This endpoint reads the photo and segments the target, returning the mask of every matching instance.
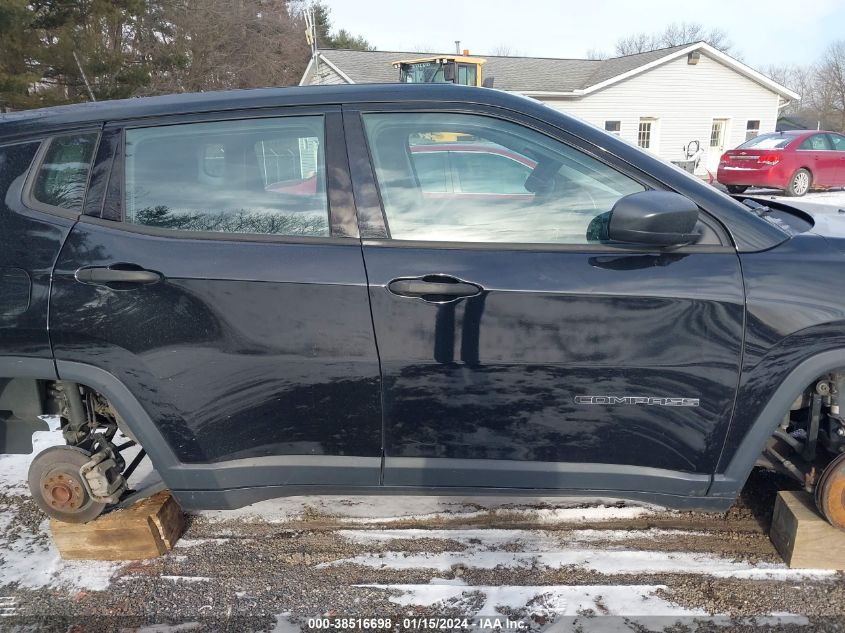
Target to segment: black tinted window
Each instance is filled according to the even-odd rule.
[[[3,208],[3,202],[6,198],[7,191],[14,181],[24,175],[27,171],[38,148],[39,144],[37,143],[24,143],[0,147],[0,208]]]
[[[89,171],[97,139],[97,133],[57,137],[51,140],[38,171],[32,191],[32,197],[37,201],[47,205],[73,211],[81,211],[87,184]]]
[[[196,123],[126,130],[125,221],[133,223],[178,230],[306,236],[329,236],[322,116],[311,116]]]

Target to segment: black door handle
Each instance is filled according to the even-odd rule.
[[[387,287],[390,292],[399,296],[421,298],[428,301],[439,302],[449,301],[458,298],[475,296],[481,293],[483,289],[477,284],[462,281],[455,278],[443,275],[429,275],[421,278],[403,279],[396,279],[388,283]]]
[[[133,265],[116,265],[108,267],[92,267],[80,268],[76,271],[74,276],[76,280],[83,283],[96,284],[123,283],[140,284],[153,284],[161,281],[162,277],[160,273],[143,269]]]

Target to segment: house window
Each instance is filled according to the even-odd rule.
[[[652,147],[652,135],[654,119],[640,119],[638,130],[637,143],[640,148],[648,149]]]
[[[614,134],[619,136],[621,132],[621,121],[617,120],[607,120],[604,127],[606,131]]]
[[[760,120],[748,120],[746,128],[745,140],[747,141],[752,139],[759,135],[760,127]]]

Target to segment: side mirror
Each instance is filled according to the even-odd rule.
[[[608,238],[612,241],[637,244],[666,246],[681,245],[695,242],[700,236],[695,230],[699,212],[697,205],[684,196],[673,192],[659,191],[644,191],[627,195],[618,200],[611,210],[607,230]]]
[[[448,83],[455,83],[457,76],[457,70],[455,62],[448,62],[444,64],[443,73],[444,81]]]

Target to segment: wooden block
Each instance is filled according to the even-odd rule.
[[[168,491],[164,491],[140,501],[129,508],[108,513],[86,524],[73,524],[50,520],[50,526],[54,541],[63,559],[74,560],[135,560],[155,558],[171,550],[184,530],[184,516],[178,504]]]
[[[830,525],[817,511],[811,494],[797,491],[780,491],[777,498],[770,533],[771,540],[787,564],[791,568],[838,570],[845,570],[845,532]]]

